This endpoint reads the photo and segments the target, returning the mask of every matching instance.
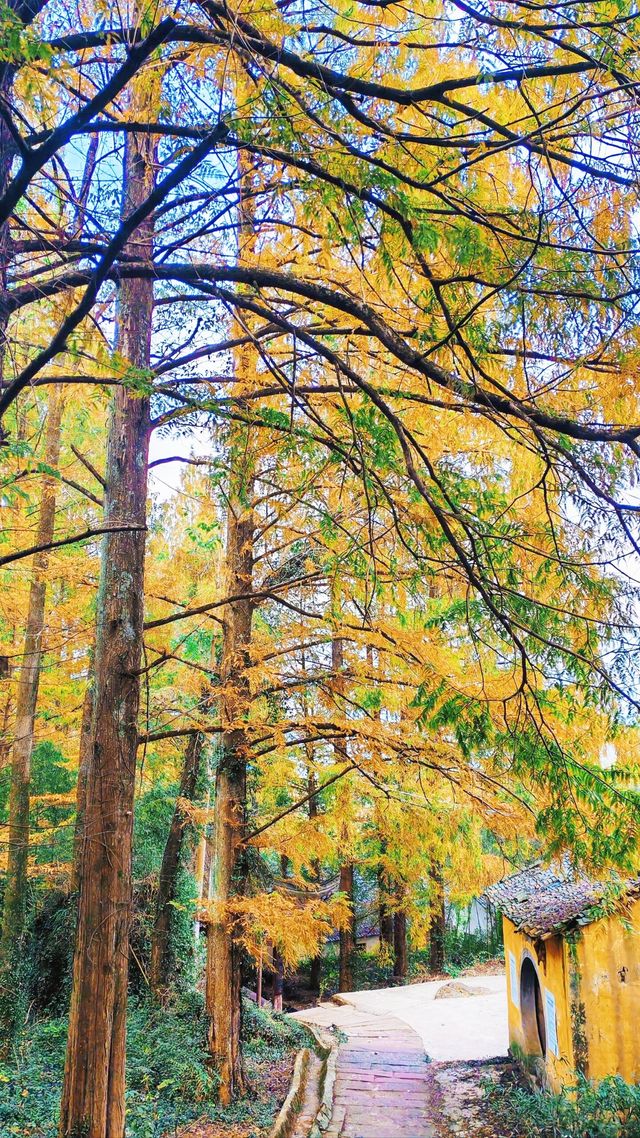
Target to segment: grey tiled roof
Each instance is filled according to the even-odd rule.
[[[520,930],[534,937],[538,937],[561,931],[574,924],[586,924],[596,918],[588,911],[606,896],[613,882],[598,881],[576,870],[567,862],[557,862],[546,867],[537,863],[496,883],[485,891],[485,896],[497,908]],[[635,879],[625,882],[623,893],[640,893],[640,881]]]

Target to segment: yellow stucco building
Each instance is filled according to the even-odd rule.
[[[607,885],[571,871],[566,865],[546,867],[537,864],[498,883],[487,890],[487,896],[503,915],[510,1044],[515,1056],[526,1056],[526,1066],[539,1080],[556,1092],[562,1085],[575,1083],[578,1071],[595,1081],[616,1073],[629,1083],[640,1083],[640,880],[629,883],[620,902],[613,907]]]

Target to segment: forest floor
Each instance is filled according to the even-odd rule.
[[[254,1071],[248,1093],[266,1105],[273,1104],[273,1114],[276,1115],[289,1090],[296,1053],[292,1053],[286,1057],[260,1064],[260,1072]],[[213,1121],[203,1118],[192,1123],[178,1131],[179,1138],[256,1138],[269,1134],[270,1125],[262,1129],[257,1128],[255,1119],[243,1118]]]

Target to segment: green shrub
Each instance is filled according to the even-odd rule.
[[[127,1138],[158,1138],[199,1117],[254,1124],[256,1130],[270,1126],[279,1104],[253,1092],[227,1109],[217,1105],[217,1080],[207,1063],[207,1024],[202,996],[194,991],[181,994],[170,1007],[161,1008],[146,1001],[132,1004],[128,1020],[127,1075]],[[34,1138],[56,1138],[67,1031],[67,1019],[55,1018],[30,1024],[16,1043],[9,1061],[0,1067],[0,1136],[22,1135]],[[307,1041],[303,1026],[282,1016],[274,1016],[248,1002],[244,1006],[243,1033],[248,1072],[259,1075],[255,1082],[260,1085],[259,1064],[272,1063],[291,1054]]]
[[[464,931],[453,928],[447,928],[445,934],[445,943],[444,950],[445,962],[444,971],[453,976],[457,975],[463,970],[499,957],[503,956],[503,944],[501,932],[489,937],[482,933]],[[410,975],[414,976],[429,971],[429,948],[410,952],[409,957]]]
[[[134,918],[131,931],[130,987],[133,994],[143,999],[146,990],[151,940],[157,900],[159,871],[174,810],[177,785],[158,784],[138,799],[135,810],[134,861]],[[184,867],[189,862],[189,847],[192,837],[187,829],[176,885],[176,895],[172,906],[170,950],[172,959],[172,986],[184,992],[194,986],[196,970],[193,930],[196,888],[193,879]]]
[[[368,953],[356,950],[353,957],[352,965],[354,990],[367,990],[387,986],[393,982],[393,968],[390,962],[384,960],[378,952]],[[337,946],[331,944],[323,958],[321,978],[321,996],[329,995],[338,991],[339,974],[339,954]]]
[[[447,928],[445,936],[445,971],[454,977],[465,969],[503,955],[503,945],[501,931],[490,937],[483,934],[466,932]],[[353,963],[354,990],[369,990],[394,984],[392,955],[387,954],[386,958],[379,952],[355,951]],[[330,943],[322,962],[321,995],[330,995],[338,991],[339,963],[338,947]],[[408,980],[424,979],[428,981],[430,967],[429,948],[415,949],[410,947],[408,954]]]
[[[509,1127],[511,1132],[519,1138],[640,1138],[640,1087],[629,1085],[616,1075],[595,1083],[581,1077],[575,1086],[564,1088],[560,1094],[555,1095],[510,1084],[490,1087],[487,1092],[490,1107],[500,1128]]]
[[[274,1061],[285,1057],[287,1053],[305,1046],[308,1041],[308,1034],[302,1024],[277,1013],[270,1013],[266,1009],[260,1008],[252,1001],[246,1000],[243,1005],[242,1033],[246,1056],[254,1059],[269,1058]]]
[[[40,906],[36,909],[30,931],[25,966],[25,982],[27,1003],[36,1014],[62,1015],[69,1004],[77,903],[76,896],[48,889]]]

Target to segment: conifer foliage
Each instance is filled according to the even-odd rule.
[[[636,724],[637,720],[638,388],[637,148],[640,17],[630,0],[567,3],[253,0],[103,4],[95,0],[10,0],[0,6],[0,858],[2,877],[0,1015],[7,1054],[23,1025],[29,986],[24,963],[55,890],[76,919],[60,1138],[124,1138],[127,993],[142,982],[157,1007],[205,975],[208,1069],[222,1105],[245,1093],[240,988],[308,961],[317,984],[324,943],[337,930],[341,988],[354,983],[358,889],[373,895],[384,959],[399,982],[407,976],[407,947],[428,948],[434,971],[444,966],[446,904],[468,899],[514,860],[564,851],[586,864],[637,870]],[[141,835],[157,812],[160,845],[150,857]]]

